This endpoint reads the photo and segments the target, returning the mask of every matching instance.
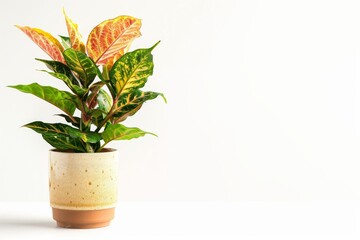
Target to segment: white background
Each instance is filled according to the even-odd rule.
[[[60,1],[38,0],[28,1],[13,0],[0,2],[1,51],[0,110],[1,135],[0,142],[0,201],[47,201],[47,161],[49,145],[37,134],[20,126],[35,120],[54,122],[61,120],[53,115],[60,111],[39,99],[4,86],[37,82],[43,85],[64,86],[57,80],[35,69],[46,69],[33,58],[48,58],[36,45],[13,25],[18,24],[41,28],[55,35],[67,35],[61,8],[65,7],[69,16],[76,22],[85,39],[94,26],[103,20],[126,14],[143,19],[142,37],[134,41],[132,48],[148,47],[161,39],[161,43],[154,51],[155,69],[154,76],[150,78],[146,89],[165,93],[169,104],[165,104],[159,99],[147,103],[139,113],[125,122],[126,126],[135,126],[159,134],[159,139],[150,136],[128,142],[117,142],[112,145],[120,150],[120,201],[228,201],[247,202],[251,201],[272,202],[354,202],[360,201],[359,106],[360,2],[345,0],[332,1],[310,0],[297,1],[279,0],[238,1],[224,0],[193,0],[171,1],[167,0],[97,1]]]
[[[360,207],[352,204],[332,204],[323,203],[319,204],[299,203],[256,203],[192,202],[181,203],[167,202],[127,202],[119,202],[116,211],[116,216],[109,227],[87,230],[56,228],[54,221],[50,220],[51,209],[47,204],[30,202],[0,202],[0,239],[5,240],[46,240],[50,239],[57,240],[96,240],[100,239],[119,240],[141,240],[145,239],[156,240],[298,240],[358,240],[360,235],[358,218],[360,214]]]

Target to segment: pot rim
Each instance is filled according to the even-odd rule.
[[[49,152],[57,153],[62,154],[62,153],[65,154],[107,154],[116,152],[119,150],[112,148],[104,148],[102,152],[96,152],[92,153],[86,152],[74,152],[64,151],[56,149],[49,149]]]

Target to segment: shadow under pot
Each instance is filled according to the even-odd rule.
[[[118,159],[117,150],[113,149],[104,149],[104,152],[94,153],[77,153],[63,152],[55,150],[50,150],[49,163],[49,181],[50,203],[52,210],[54,219],[59,227],[72,228],[96,228],[108,226],[114,217],[115,206],[117,201],[118,177]]]

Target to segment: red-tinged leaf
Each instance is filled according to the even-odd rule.
[[[80,33],[78,31],[78,25],[73,22],[66,14],[65,10],[63,10],[63,13],[65,17],[67,28],[69,36],[71,43],[72,48],[79,51],[84,52],[85,52],[85,46],[83,42],[82,41],[82,37]]]
[[[109,63],[111,65],[118,59],[122,56],[129,47],[133,39],[140,36],[141,20],[130,16],[119,16],[119,17],[105,21],[96,26],[91,32],[89,36],[87,41],[86,48],[88,55],[99,65],[106,65]]]
[[[64,57],[63,57],[62,53],[64,49],[63,48],[59,41],[49,33],[37,28],[33,28],[26,26],[15,26],[18,28],[22,31],[34,42],[54,60],[64,63],[65,63]]]

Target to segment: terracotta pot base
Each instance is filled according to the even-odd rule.
[[[114,218],[114,214],[115,208],[106,209],[98,210],[66,210],[62,209],[52,208],[53,217],[57,222],[58,227],[83,229],[90,228],[97,228],[104,227],[109,225],[111,220]]]

